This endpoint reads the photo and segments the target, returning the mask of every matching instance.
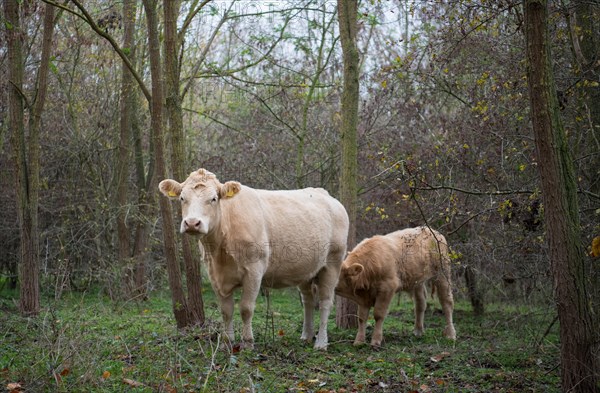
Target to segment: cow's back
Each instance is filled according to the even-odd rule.
[[[264,273],[263,285],[270,287],[281,287],[294,286],[314,277],[323,266],[332,249],[339,249],[341,253],[345,252],[348,229],[348,216],[343,206],[323,189],[313,188],[280,191],[258,190],[243,186],[241,191],[233,198],[223,205],[223,216],[227,223],[227,241],[246,245],[250,243],[267,254],[268,264]],[[338,262],[341,266],[341,257]]]
[[[402,290],[410,290],[415,287],[440,274],[444,274],[448,268],[448,250],[445,237],[438,232],[425,227],[419,227],[405,229],[393,232],[385,236],[392,240],[396,248],[396,262],[398,275],[402,284]]]

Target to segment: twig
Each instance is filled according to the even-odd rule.
[[[558,319],[558,313],[553,319],[547,328],[537,344],[538,349],[539,347],[542,343],[542,342],[550,332],[550,331]]]

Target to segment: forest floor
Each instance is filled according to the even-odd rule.
[[[47,297],[42,299],[43,310],[37,318],[25,318],[18,316],[13,293],[0,293],[0,390],[21,392],[361,392],[559,392],[558,325],[552,323],[555,314],[552,308],[488,303],[484,317],[474,317],[467,302],[457,301],[454,317],[458,338],[455,343],[440,336],[444,322],[438,303],[431,301],[426,315],[426,334],[419,339],[412,335],[412,304],[405,295],[394,302],[384,325],[384,343],[381,349],[352,346],[356,331],[336,329],[333,316],[329,323],[329,349],[325,352],[317,351],[300,341],[302,313],[299,297],[295,289],[271,291],[269,308],[265,297],[259,296],[254,319],[255,349],[251,351],[223,344],[218,333],[219,312],[210,287],[204,291],[207,325],[180,331],[176,329],[168,293],[153,292],[148,302],[115,303],[96,293],[68,293],[58,301]],[[236,304],[236,333],[239,337],[240,322]],[[367,332],[369,341],[373,322],[371,318]]]

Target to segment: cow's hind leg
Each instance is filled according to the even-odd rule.
[[[339,266],[327,265],[318,273],[317,280],[318,284],[317,285],[318,290],[320,314],[319,329],[315,343],[315,349],[326,349],[328,344],[327,326],[329,316],[333,303],[334,293],[339,277]]]
[[[423,284],[415,287],[413,291],[414,308],[415,320],[414,335],[418,337],[422,336],[424,332],[424,316],[426,308],[426,298],[427,294],[425,284]]]
[[[438,297],[446,320],[446,325],[443,331],[443,335],[447,338],[452,340],[456,340],[456,332],[453,323],[453,308],[454,304],[452,291],[451,288],[451,283],[448,277],[441,276],[437,278],[434,284],[438,293]]]
[[[313,293],[312,288],[312,281],[310,281],[302,284],[298,287],[301,292],[301,296],[303,305],[304,313],[303,329],[302,332],[301,339],[310,343],[314,337],[313,316],[313,311],[315,306]]]

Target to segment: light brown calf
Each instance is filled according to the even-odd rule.
[[[451,288],[450,263],[447,244],[444,236],[425,227],[418,227],[397,231],[383,236],[379,235],[364,240],[351,251],[343,263],[339,282],[336,288],[336,294],[352,299],[358,304],[359,326],[354,345],[365,343],[366,322],[371,307],[374,307],[375,325],[371,345],[380,347],[383,335],[382,328],[391,300],[396,292],[403,291],[410,293],[415,301],[415,322],[414,335],[421,336],[424,330],[424,315],[426,307],[426,284],[431,281],[433,290],[437,292],[446,320],[446,325],[443,331],[445,337],[455,340],[456,334],[453,324],[453,297]]]

